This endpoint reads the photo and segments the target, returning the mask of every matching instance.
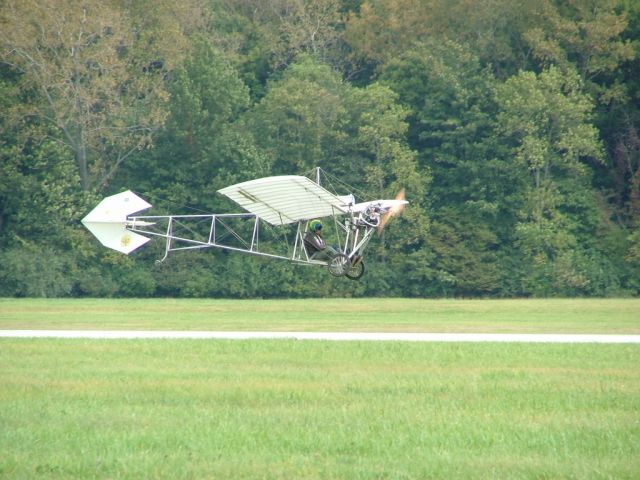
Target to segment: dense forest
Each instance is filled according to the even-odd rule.
[[[196,297],[407,296],[415,297],[634,296],[640,294],[640,2],[631,0],[117,0],[0,0],[0,296],[175,296]],[[365,276],[358,282],[332,278],[326,271],[222,251],[176,253],[158,265],[164,246],[156,241],[128,256],[105,249],[79,222],[103,197],[131,188],[155,206],[151,213],[232,212],[240,209],[215,191],[233,183],[270,175],[303,174],[317,167],[374,198],[391,198],[403,187],[411,205],[370,246]]]

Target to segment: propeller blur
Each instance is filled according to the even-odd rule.
[[[378,228],[378,233],[382,233],[386,225],[391,218],[392,217],[400,215],[408,203],[405,199],[405,190],[404,188],[399,191],[394,200],[388,200],[385,202],[389,202],[391,206],[383,215],[380,221]]]

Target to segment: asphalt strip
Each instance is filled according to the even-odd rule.
[[[50,338],[73,339],[226,339],[246,340],[251,339],[285,339],[335,341],[392,341],[415,342],[504,342],[527,343],[595,343],[618,344],[640,343],[640,335],[592,334],[520,334],[510,333],[506,334],[472,333],[425,333],[373,332],[278,332],[242,331],[117,331],[81,330],[0,330],[0,338]]]

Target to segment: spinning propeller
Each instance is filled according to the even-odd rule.
[[[405,190],[403,187],[398,193],[395,198],[395,202],[391,206],[382,216],[379,223],[378,228],[378,233],[381,234],[390,219],[395,216],[399,216],[402,212],[408,202],[405,199]]]

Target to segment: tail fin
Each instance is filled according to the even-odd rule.
[[[125,229],[128,215],[151,207],[153,206],[129,190],[118,194],[104,198],[82,221],[83,225],[105,246],[126,254],[130,253],[151,239]]]

